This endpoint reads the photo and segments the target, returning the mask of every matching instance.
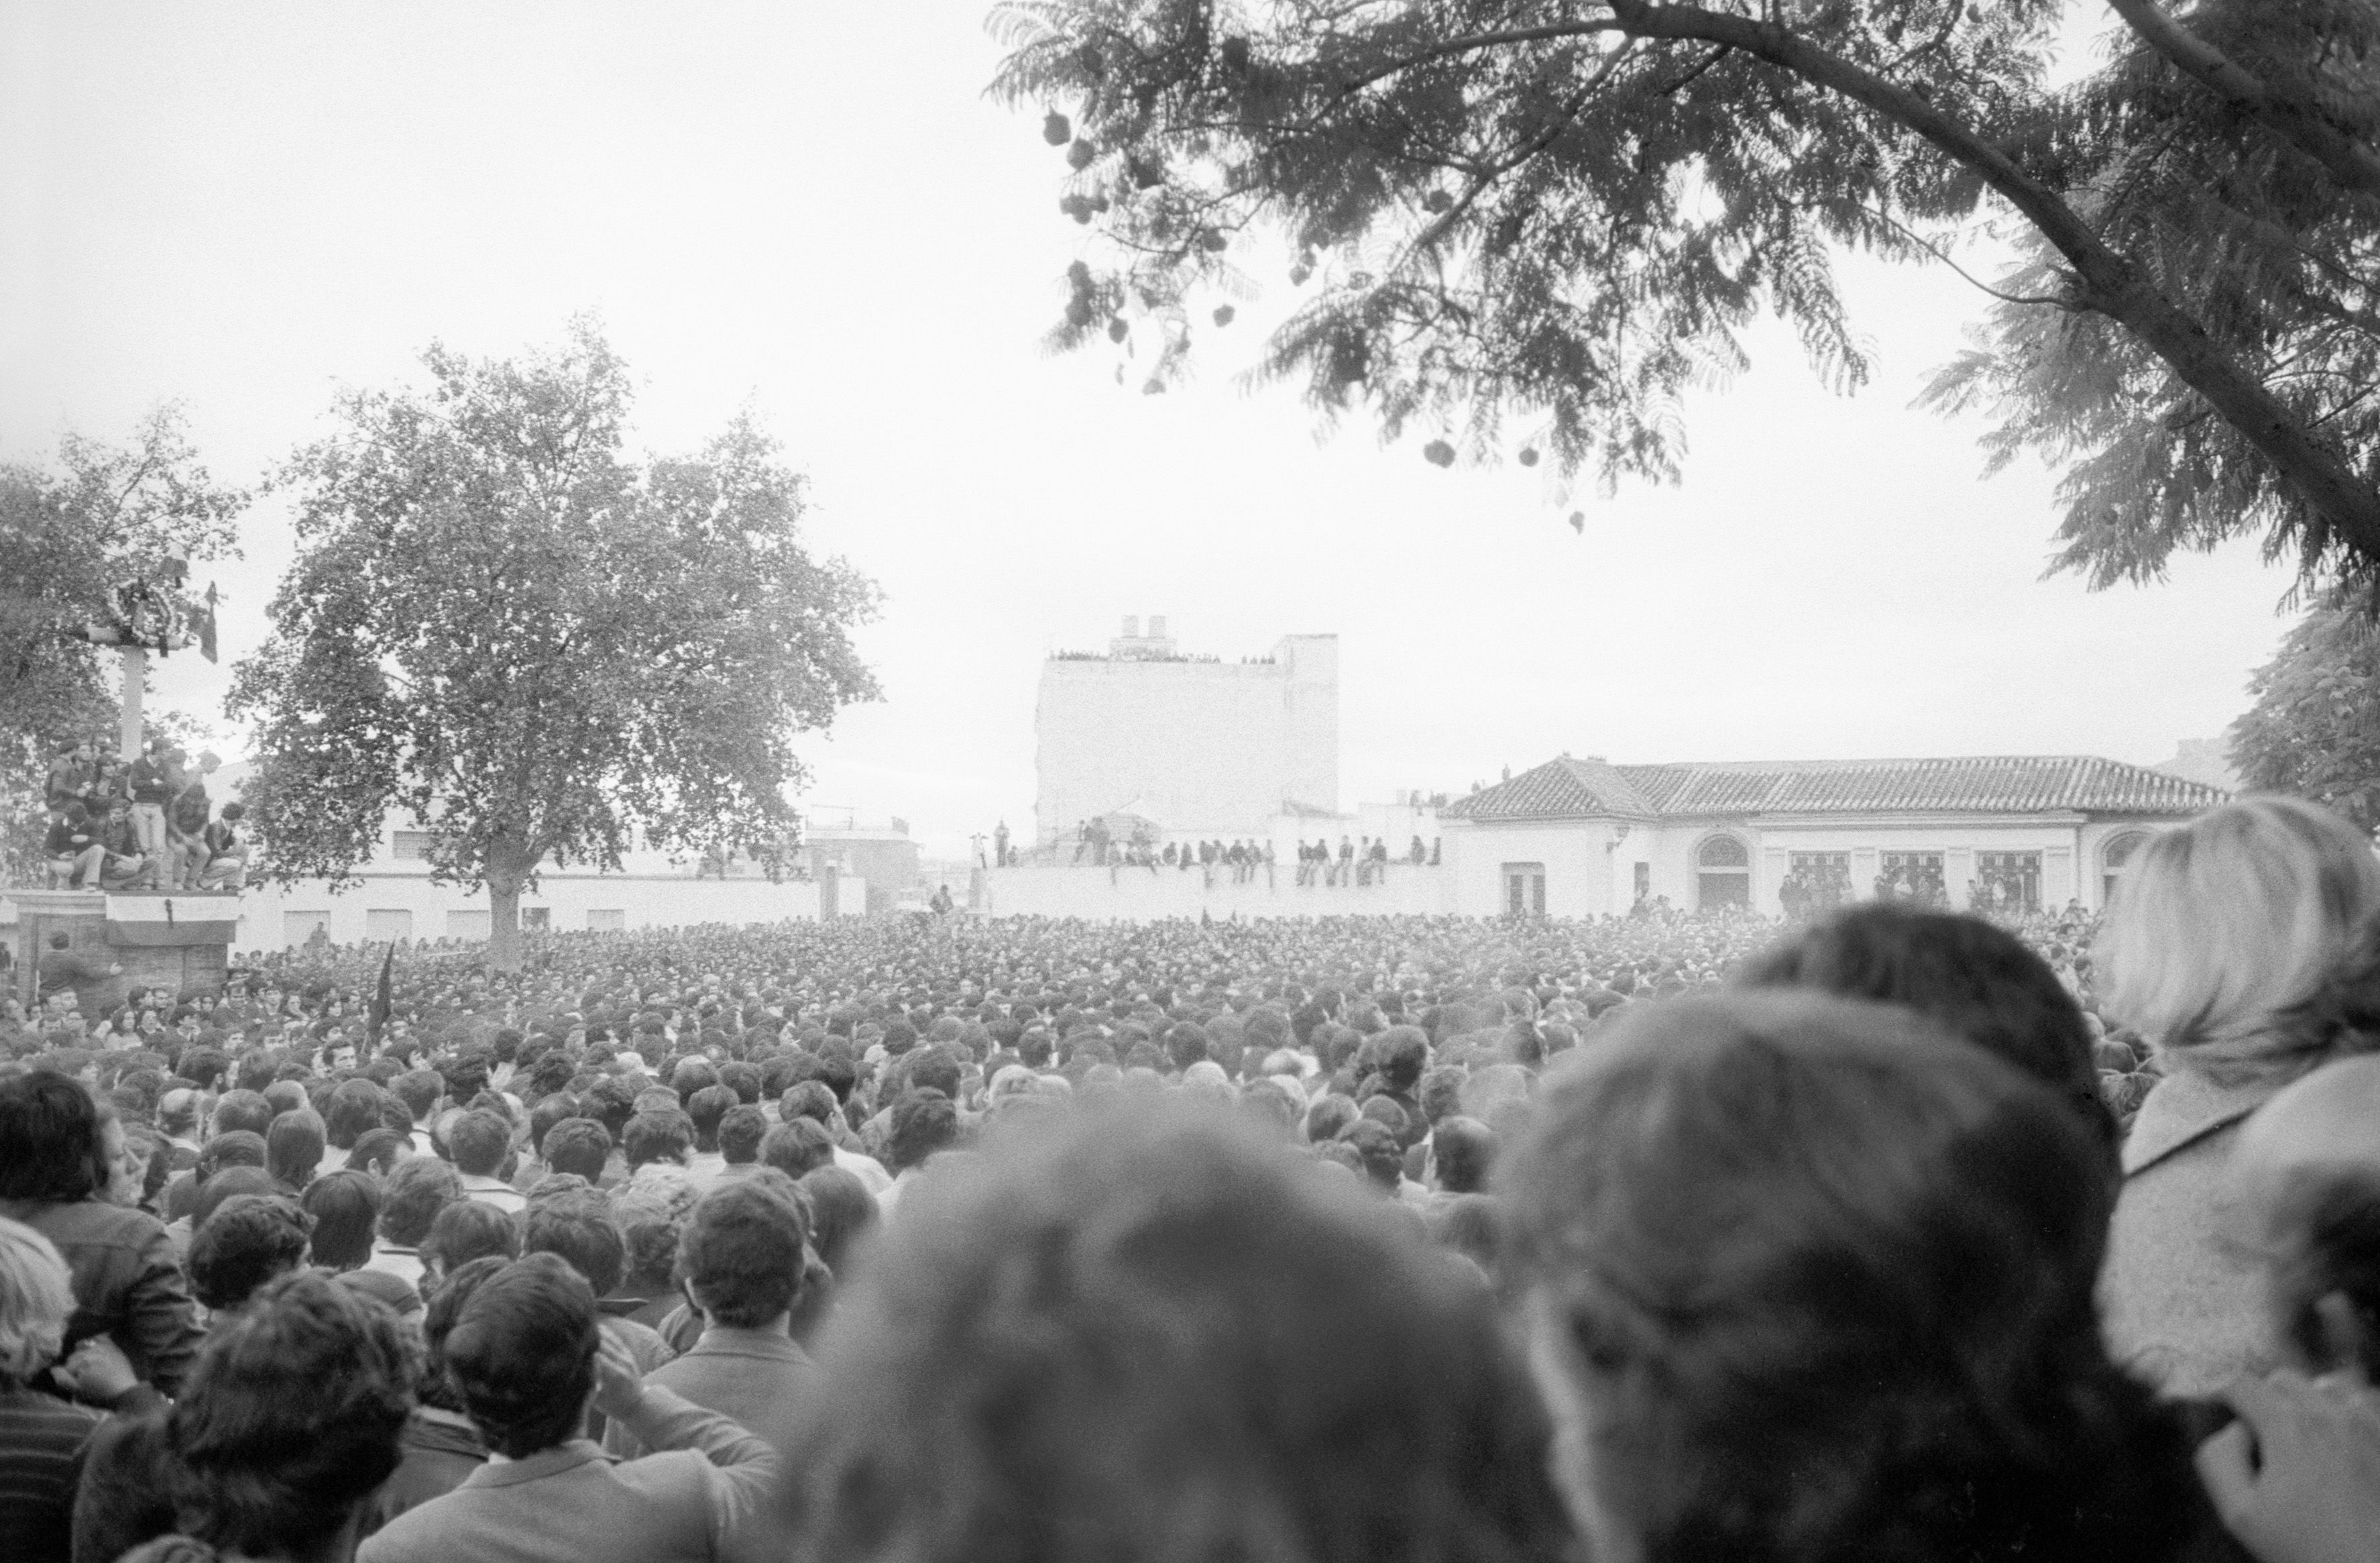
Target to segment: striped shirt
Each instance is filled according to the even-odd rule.
[[[0,1557],[11,1563],[68,1563],[71,1554],[71,1511],[87,1446],[103,1419],[101,1413],[32,1389],[0,1390]]]

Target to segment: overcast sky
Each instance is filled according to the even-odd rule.
[[[1848,271],[1853,313],[1882,356],[1878,383],[1848,401],[1821,389],[1785,333],[1755,332],[1752,374],[1686,407],[1693,447],[1684,485],[1589,499],[1580,536],[1536,472],[1437,469],[1354,424],[1325,442],[1292,397],[1245,392],[1235,372],[1293,292],[1281,275],[1227,333],[1206,330],[1197,383],[1163,397],[1116,385],[1106,352],[1051,360],[1038,348],[1087,234],[1055,211],[1063,165],[1032,114],[1008,115],[981,97],[996,59],[980,0],[766,4],[0,4],[0,456],[40,457],[68,429],[115,440],[158,400],[179,399],[217,476],[246,482],[322,425],[335,387],[406,379],[432,338],[479,356],[557,341],[573,312],[593,309],[643,382],[638,436],[649,449],[688,451],[748,400],[812,481],[812,541],[880,581],[886,607],[859,638],[886,693],[809,742],[811,803],[906,817],[932,851],[957,853],[972,830],[1031,828],[1035,683],[1046,651],[1102,648],[1123,614],[1166,614],[1184,649],[1238,658],[1293,632],[1342,637],[1342,806],[1410,787],[1455,790],[1566,751],[1632,761],[2083,752],[2151,763],[2225,727],[2279,637],[2286,575],[2261,564],[2252,542],[2179,563],[2166,585],[2092,594],[2072,578],[2041,579],[2057,517],[2049,476],[2029,470],[1982,482],[1976,431],[1908,407],[1982,300],[1947,271]],[[279,508],[249,513],[245,560],[205,568],[227,592],[225,667],[175,656],[159,680],[165,699],[215,715],[233,658],[255,647],[291,542]]]

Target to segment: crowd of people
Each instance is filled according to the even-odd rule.
[[[1168,841],[1160,845],[1153,829],[1135,828],[1120,838],[1106,820],[1092,820],[1076,827],[1073,865],[1202,873],[1210,887],[1224,877],[1236,885],[1261,880],[1272,886],[1280,853],[1271,841],[1250,838]],[[1440,846],[1435,839],[1427,845],[1416,835],[1406,849],[1393,854],[1387,837],[1342,836],[1335,849],[1327,837],[1296,842],[1294,884],[1299,886],[1367,885],[1383,882],[1392,861],[1417,867],[1440,862]],[[1002,839],[998,848],[1000,867],[1017,861]]]
[[[298,950],[242,963],[221,994],[145,993],[86,1017],[69,985],[0,1023],[0,1557],[30,1563],[496,1559],[1416,1559],[2342,1561],[2374,1557],[2380,1511],[2380,864],[2357,831],[2310,804],[2251,799],[2160,836],[2135,854],[2108,914],[1985,918],[1881,899],[1782,924],[1746,913],[1577,921],[1400,917],[1124,923],[920,917],[534,937],[519,971],[489,970],[482,950]]]
[[[44,774],[45,830],[42,854],[51,887],[188,893],[237,893],[245,883],[249,848],[242,835],[243,804],[228,800],[218,809],[206,789],[206,777],[218,767],[212,754],[193,762],[181,745],[163,737],[150,739],[129,760],[118,754],[114,739],[85,739],[53,758]]]

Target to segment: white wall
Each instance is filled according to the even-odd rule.
[[[1381,878],[1367,885],[1297,885],[1293,861],[1276,864],[1270,885],[1260,869],[1248,884],[1234,885],[1228,868],[1217,871],[1209,886],[1201,870],[1068,867],[1015,867],[985,873],[986,911],[996,916],[1033,915],[1133,922],[1170,918],[1279,918],[1371,914],[1442,914],[1461,910],[1451,903],[1452,876],[1445,870],[1391,864]]]
[[[1915,815],[1764,823],[1699,822],[1631,825],[1607,855],[1601,846],[1620,834],[1621,822],[1585,821],[1534,825],[1446,824],[1447,860],[1460,864],[1459,910],[1495,912],[1502,861],[1540,861],[1548,863],[1548,910],[1566,916],[1627,912],[1633,901],[1633,865],[1644,861],[1650,869],[1650,894],[1689,911],[1698,905],[1697,854],[1713,834],[1732,835],[1749,849],[1753,906],[1772,916],[1781,911],[1779,891],[1795,852],[1846,852],[1854,898],[1870,898],[1884,852],[1939,852],[1951,906],[1963,910],[1979,851],[2031,851],[2042,854],[2041,903],[2053,910],[2078,898],[2089,910],[2103,910],[2104,849],[2109,841],[2136,831],[2155,833],[2182,823],[2170,818],[2097,820],[2069,814],[1976,816]]]
[[[1288,800],[1335,811],[1338,806],[1337,649],[1335,637],[1290,637],[1276,648],[1272,663],[1051,659],[1043,665],[1037,707],[1037,840],[1070,836],[1079,821],[1138,804],[1175,838],[1257,835]]]
[[[484,892],[467,896],[457,885],[431,884],[424,873],[385,873],[367,871],[359,883],[334,893],[326,881],[302,881],[293,885],[251,885],[242,893],[236,950],[277,949],[303,942],[315,919],[324,922],[333,943],[355,944],[393,935],[388,925],[407,918],[414,940],[484,935],[489,904]],[[536,893],[524,893],[520,902],[525,925],[533,909],[544,909],[552,930],[574,932],[609,922],[589,914],[617,911],[620,928],[634,929],[719,922],[738,924],[818,917],[820,886],[814,882],[697,879],[682,876],[548,874]],[[845,875],[840,883],[842,910],[865,906],[865,885]]]

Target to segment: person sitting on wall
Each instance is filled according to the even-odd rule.
[[[244,805],[233,800],[223,805],[219,819],[204,825],[200,839],[205,857],[194,886],[200,891],[225,891],[236,893],[243,887],[249,848],[237,830],[245,813]]]
[[[69,800],[55,819],[44,839],[45,864],[53,884],[70,887],[97,888],[101,878],[105,852],[91,826],[88,811],[79,800]]]
[[[163,864],[166,887],[176,891],[196,887],[208,858],[203,839],[212,804],[205,787],[205,768],[196,767],[182,772],[179,784],[165,810],[166,845]],[[167,751],[177,764],[183,752],[177,749]]]
[[[151,873],[149,860],[132,819],[132,805],[128,800],[120,798],[112,800],[106,820],[98,836],[104,851],[101,873],[101,886],[109,889],[141,888]]]

